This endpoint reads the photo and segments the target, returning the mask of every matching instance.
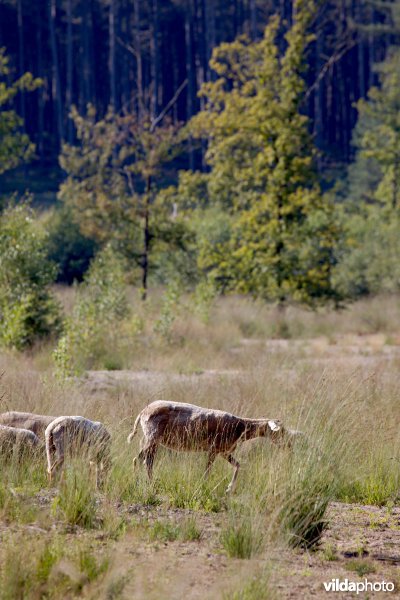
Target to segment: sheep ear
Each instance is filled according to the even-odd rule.
[[[269,420],[268,423],[268,425],[271,430],[271,431],[276,432],[280,430],[281,428],[280,424],[276,421],[273,420]]]

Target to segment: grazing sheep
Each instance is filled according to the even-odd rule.
[[[111,436],[103,424],[99,422],[92,421],[81,416],[60,416],[53,420],[47,427],[45,431],[45,439],[49,481],[51,481],[54,472],[62,466],[67,452],[77,455],[85,454],[90,460],[90,464],[96,464],[96,486],[98,478],[98,464],[102,472],[110,467],[110,444]]]
[[[14,453],[20,455],[27,451],[29,452],[33,452],[40,442],[38,437],[33,432],[26,429],[5,426],[0,424],[0,455],[3,456],[9,457]]]
[[[11,411],[0,414],[0,424],[10,427],[27,429],[33,432],[33,433],[44,441],[44,434],[46,427],[57,417],[24,412]]]
[[[159,445],[178,450],[208,451],[207,475],[217,455],[221,454],[234,468],[233,476],[226,493],[232,491],[241,464],[231,455],[239,442],[259,437],[267,437],[274,442],[282,442],[287,441],[290,445],[292,438],[299,433],[285,429],[280,421],[275,419],[255,419],[241,418],[227,412],[199,407],[191,404],[165,401],[158,400],[152,403],[142,410],[136,419],[132,433],[126,438],[129,444],[137,430],[139,420],[144,434],[139,455],[134,460],[134,465],[139,458],[146,465],[149,478],[151,478],[155,454]]]

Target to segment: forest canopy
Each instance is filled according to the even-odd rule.
[[[217,294],[241,293],[283,306],[296,301],[313,307],[332,303],[336,307],[363,294],[398,291],[400,163],[398,129],[400,99],[399,60],[400,2],[321,2],[317,0],[213,2],[209,0],[180,2],[60,1],[30,5],[20,0],[0,3],[0,112],[0,176],[4,257],[19,282],[21,257],[27,252],[44,277],[37,283],[29,266],[28,295],[16,313],[10,309],[12,277],[4,278],[1,307],[6,343],[21,347],[33,343],[35,326],[42,336],[60,329],[61,318],[50,289],[51,282],[82,282],[83,290],[96,268],[108,282],[107,265],[118,265],[119,285],[134,284],[146,300],[149,286],[167,285],[166,315],[182,289],[195,290],[210,300]],[[14,241],[22,253],[12,255]]]

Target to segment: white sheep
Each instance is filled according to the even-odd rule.
[[[0,424],[10,427],[26,429],[32,431],[35,435],[44,440],[44,433],[46,428],[56,417],[54,416],[42,415],[26,412],[11,411],[0,414]]]
[[[90,420],[81,416],[60,416],[53,420],[47,427],[45,431],[45,439],[49,481],[51,481],[56,470],[60,469],[64,462],[66,453],[77,455],[83,455],[89,459],[91,465],[94,463],[96,467],[96,486],[98,479],[98,465],[102,471],[109,468],[110,464],[110,445],[111,437],[105,426],[100,422]]]
[[[32,453],[40,443],[39,439],[33,432],[23,428],[10,427],[0,424],[0,455],[3,456],[9,457],[14,453],[20,455],[27,451]]]
[[[151,478],[155,454],[159,445],[178,450],[208,451],[208,457],[206,472],[207,475],[218,453],[234,466],[233,476],[226,493],[232,491],[237,477],[240,463],[231,455],[239,442],[259,437],[267,437],[274,442],[286,442],[290,444],[292,439],[300,433],[284,428],[280,420],[276,419],[256,419],[242,418],[224,411],[199,407],[191,404],[158,400],[150,404],[142,410],[136,419],[133,430],[126,440],[130,443],[140,422],[144,436],[142,440],[140,453],[134,460],[134,465],[139,458],[146,465],[149,478]]]

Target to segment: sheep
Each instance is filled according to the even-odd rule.
[[[300,433],[284,428],[280,420],[274,419],[251,419],[238,417],[228,412],[200,407],[190,404],[158,400],[151,403],[140,412],[135,421],[133,430],[126,440],[130,444],[140,422],[144,436],[141,443],[141,449],[138,456],[133,460],[134,466],[139,458],[146,465],[149,478],[151,480],[155,454],[159,445],[178,450],[208,451],[207,465],[205,474],[207,475],[217,455],[221,454],[234,468],[233,476],[225,493],[232,491],[236,481],[240,465],[232,454],[239,442],[259,437],[267,437],[274,442],[286,442],[290,445],[294,437]]]
[[[76,455],[82,454],[86,449],[87,455],[90,459],[90,465],[95,464],[96,468],[96,487],[98,482],[98,464],[102,472],[110,467],[110,445],[111,437],[105,426],[100,422],[90,420],[81,416],[61,416],[54,419],[47,427],[45,431],[45,440],[49,482],[51,482],[54,474],[56,470],[60,469],[64,462],[66,452],[68,451]]]
[[[33,432],[23,428],[10,427],[0,424],[0,456],[10,457],[14,453],[21,455],[26,451],[33,452],[40,443],[39,438]]]
[[[26,412],[11,411],[0,414],[0,424],[10,427],[27,429],[33,432],[37,436],[44,441],[44,433],[46,428],[56,417],[54,416],[42,415]]]

